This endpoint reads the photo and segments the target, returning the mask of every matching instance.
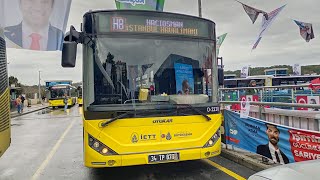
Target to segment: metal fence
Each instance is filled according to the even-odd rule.
[[[307,88],[309,85],[305,84],[307,85],[295,85],[273,86],[251,87],[228,88],[221,88],[219,89],[220,97],[220,101],[239,101],[242,96],[248,95],[248,91],[253,90],[257,91],[253,94],[249,94],[252,95],[258,96],[258,101],[261,102],[268,102],[291,103],[297,103],[297,96],[320,96],[320,90],[314,91]],[[293,107],[289,108],[290,107],[286,105],[284,106],[273,106],[275,107],[285,109],[294,109]],[[320,86],[320,84],[316,84],[312,86]]]

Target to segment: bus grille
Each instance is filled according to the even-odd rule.
[[[4,39],[1,36],[0,38],[0,132],[1,132],[9,128],[10,124],[10,109],[9,102],[10,104],[8,85],[7,67],[6,54],[6,48]]]

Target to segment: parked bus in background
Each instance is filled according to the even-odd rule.
[[[77,91],[78,89],[77,93],[78,91],[78,95],[77,102],[80,107],[81,106],[83,105],[82,92],[82,85],[80,86],[78,86]]]
[[[320,75],[311,75],[291,76],[283,76],[263,75],[258,75],[256,76],[249,76],[246,78],[239,78],[225,79],[224,82],[224,87],[227,88],[245,87],[249,87],[248,86],[251,80],[255,80],[257,82],[257,86],[272,86],[291,85],[296,85],[309,83],[313,80],[319,78],[320,78]]]
[[[7,62],[6,53],[6,43],[4,39],[3,32],[0,32],[0,158],[8,148],[10,144],[11,140],[10,116],[10,98],[8,82]]]
[[[221,151],[220,127],[222,122],[222,118],[218,101],[218,70],[216,54],[216,41],[215,23],[209,20],[191,16],[172,13],[145,11],[112,10],[108,11],[91,11],[85,14],[81,33],[76,31],[72,25],[65,39],[62,56],[62,67],[75,67],[77,43],[81,43],[83,47],[83,130],[84,164],[88,167],[107,167],[174,162],[207,158],[219,155]]]
[[[74,106],[76,103],[78,94],[77,93],[77,89],[69,84],[59,84],[57,85],[56,85],[49,87],[49,107],[55,108],[56,107],[64,107],[64,95],[67,94],[68,98],[68,107]]]

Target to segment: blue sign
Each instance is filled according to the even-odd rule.
[[[194,80],[193,69],[192,65],[185,64],[179,63],[174,63],[175,72],[176,86],[176,93],[179,94],[193,94],[194,92]]]
[[[224,112],[224,122],[226,142],[227,143],[248,151],[259,154],[279,163],[284,164],[295,162],[318,159],[320,159],[320,133],[312,131],[297,129],[272,123],[249,117],[247,118],[239,118],[241,114],[226,110]]]
[[[52,82],[46,82],[46,86],[47,88],[50,87],[61,84],[67,85],[65,84],[71,85],[71,81],[54,81]]]

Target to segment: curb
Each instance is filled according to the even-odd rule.
[[[253,158],[249,156],[244,155],[244,154],[229,150],[225,149],[222,149],[221,154],[221,156],[237,163],[255,171],[261,171],[276,166],[276,164],[272,164],[268,165],[261,162],[261,160],[256,159],[258,158]],[[259,155],[254,155],[257,156]]]
[[[35,112],[48,108],[50,106],[47,106],[43,107],[29,111],[24,113],[20,114],[11,115],[11,118],[14,118],[25,115]]]

